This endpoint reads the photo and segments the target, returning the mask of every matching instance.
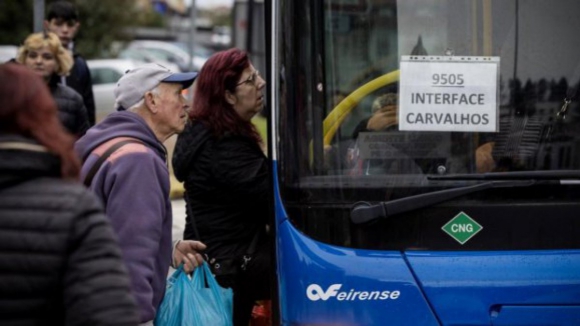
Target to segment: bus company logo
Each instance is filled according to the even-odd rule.
[[[343,285],[341,284],[331,284],[325,291],[319,284],[310,284],[306,290],[307,297],[312,301],[317,301],[319,300],[326,301],[331,298],[335,297],[337,301],[364,301],[387,300],[389,299],[394,300],[398,299],[400,295],[400,291],[397,290],[393,291],[358,291],[354,289],[350,289],[349,291],[340,291]]]

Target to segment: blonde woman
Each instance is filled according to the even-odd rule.
[[[78,138],[84,134],[89,126],[87,111],[84,105],[82,97],[75,91],[71,88],[58,83],[59,79],[68,75],[73,64],[73,60],[70,54],[62,45],[57,35],[50,32],[30,34],[24,42],[24,45],[20,47],[16,61],[26,66],[31,69],[46,82],[57,105],[60,121],[68,130]]]

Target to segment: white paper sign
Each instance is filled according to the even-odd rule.
[[[400,65],[399,114],[399,130],[434,131],[489,132],[496,132],[498,128],[498,120],[499,104],[498,99],[499,57],[403,56]]]

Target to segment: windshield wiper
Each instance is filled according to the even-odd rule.
[[[580,170],[555,170],[553,171],[526,171],[504,172],[493,172],[474,174],[461,174],[439,175],[431,175],[427,176],[427,179],[432,180],[563,180],[567,179],[580,180]]]
[[[356,224],[366,223],[379,218],[384,218],[405,212],[433,205],[465,195],[476,192],[492,188],[509,187],[525,187],[541,183],[554,183],[554,181],[516,180],[508,181],[491,181],[473,185],[436,191],[380,203],[373,205],[367,202],[359,202],[354,205],[351,211],[351,221]]]

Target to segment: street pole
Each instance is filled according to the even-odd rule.
[[[254,0],[249,0],[247,6],[248,11],[247,14],[247,25],[246,46],[246,51],[250,53],[250,56],[253,52],[253,42],[254,10]]]
[[[189,71],[193,71],[193,66],[194,50],[195,46],[194,42],[196,27],[196,2],[195,0],[191,0],[190,17],[190,23],[191,21],[189,32],[189,47],[190,57],[191,59],[189,63]]]
[[[43,0],[33,0],[34,2],[33,15],[33,31],[36,32],[41,32],[43,29],[44,14],[45,8],[45,1]]]

